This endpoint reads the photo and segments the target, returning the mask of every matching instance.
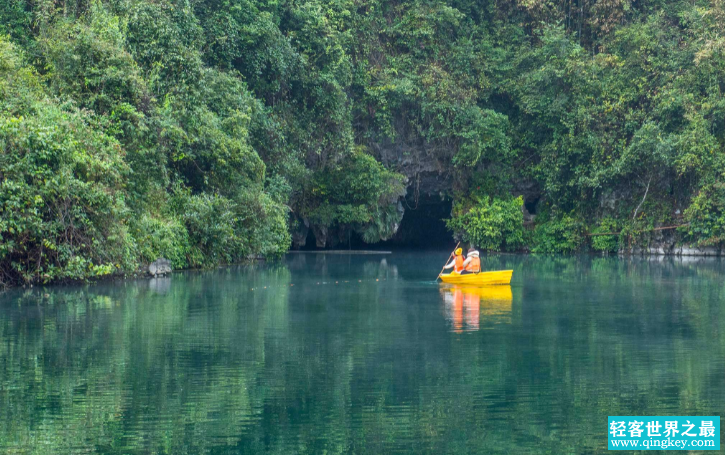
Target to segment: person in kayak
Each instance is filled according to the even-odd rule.
[[[478,273],[481,271],[480,262],[479,252],[473,248],[468,249],[467,257],[463,263],[463,268],[464,270],[459,273],[463,274]]]
[[[455,255],[454,259],[448,264],[444,266],[444,269],[448,269],[452,267],[454,268],[454,272],[459,273],[463,272],[465,267],[463,262],[465,262],[463,257],[461,248],[457,248],[454,253]]]

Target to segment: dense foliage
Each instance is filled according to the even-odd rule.
[[[536,251],[615,250],[621,243],[646,245],[657,226],[682,226],[672,240],[721,247],[724,235],[725,54],[725,7],[721,0],[567,1],[511,0],[301,1],[207,0],[9,0],[0,4],[0,141],[0,268],[3,282],[30,282],[129,271],[160,256],[171,258],[176,267],[201,266],[284,252],[295,235],[302,244],[310,227],[319,245],[331,245],[355,233],[368,243],[392,237],[402,217],[401,195],[440,190],[458,206],[449,224],[457,235],[491,249],[527,247]],[[535,219],[533,231],[506,241],[507,232],[484,233],[491,212],[520,196]],[[617,237],[591,239],[586,235],[613,226]],[[505,226],[511,234],[521,227]]]
[[[491,201],[488,197],[473,201],[468,207],[465,203],[460,203],[454,206],[452,219],[448,221],[449,228],[457,232],[462,232],[462,240],[477,246],[483,250],[496,251],[503,249],[515,249],[520,247],[523,243],[522,207],[523,203],[522,197],[506,201],[496,198]]]

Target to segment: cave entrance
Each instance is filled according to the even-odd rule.
[[[395,235],[389,240],[371,244],[365,243],[360,235],[352,230],[344,230],[342,235],[334,230],[330,231],[325,249],[379,250],[400,249],[439,249],[451,246],[453,240],[451,232],[447,228],[444,220],[450,218],[452,206],[452,201],[448,199],[441,200],[440,197],[425,196],[421,195],[416,205],[413,201],[402,201],[405,211],[399,227]],[[308,230],[304,246],[300,246],[300,250],[318,250],[313,229]]]
[[[420,195],[417,204],[413,201],[403,201],[405,211],[399,229],[391,239],[375,244],[385,248],[437,249],[450,246],[452,241],[452,233],[447,228],[444,220],[451,217],[452,201],[448,199],[442,199],[437,196]]]

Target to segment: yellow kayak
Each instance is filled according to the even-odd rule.
[[[466,274],[462,275],[455,272],[440,275],[441,280],[446,283],[468,285],[506,285],[510,284],[513,270],[507,270],[503,271],[496,271],[482,272],[474,274]]]

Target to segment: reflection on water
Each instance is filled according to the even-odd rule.
[[[485,325],[504,323],[511,323],[512,293],[510,285],[487,286],[475,287],[477,286],[443,285],[441,289],[447,319],[451,322],[453,331],[459,333],[463,331],[477,331],[481,324]]]
[[[512,285],[486,288],[441,287],[434,278],[448,252],[437,254],[400,253],[374,256],[291,255],[283,262],[172,275],[168,278],[12,291],[0,295],[0,453],[59,454],[413,453],[606,454],[607,415],[721,415],[725,407],[725,290],[723,261],[633,260],[581,257],[488,256],[481,259],[485,270],[514,269]]]

